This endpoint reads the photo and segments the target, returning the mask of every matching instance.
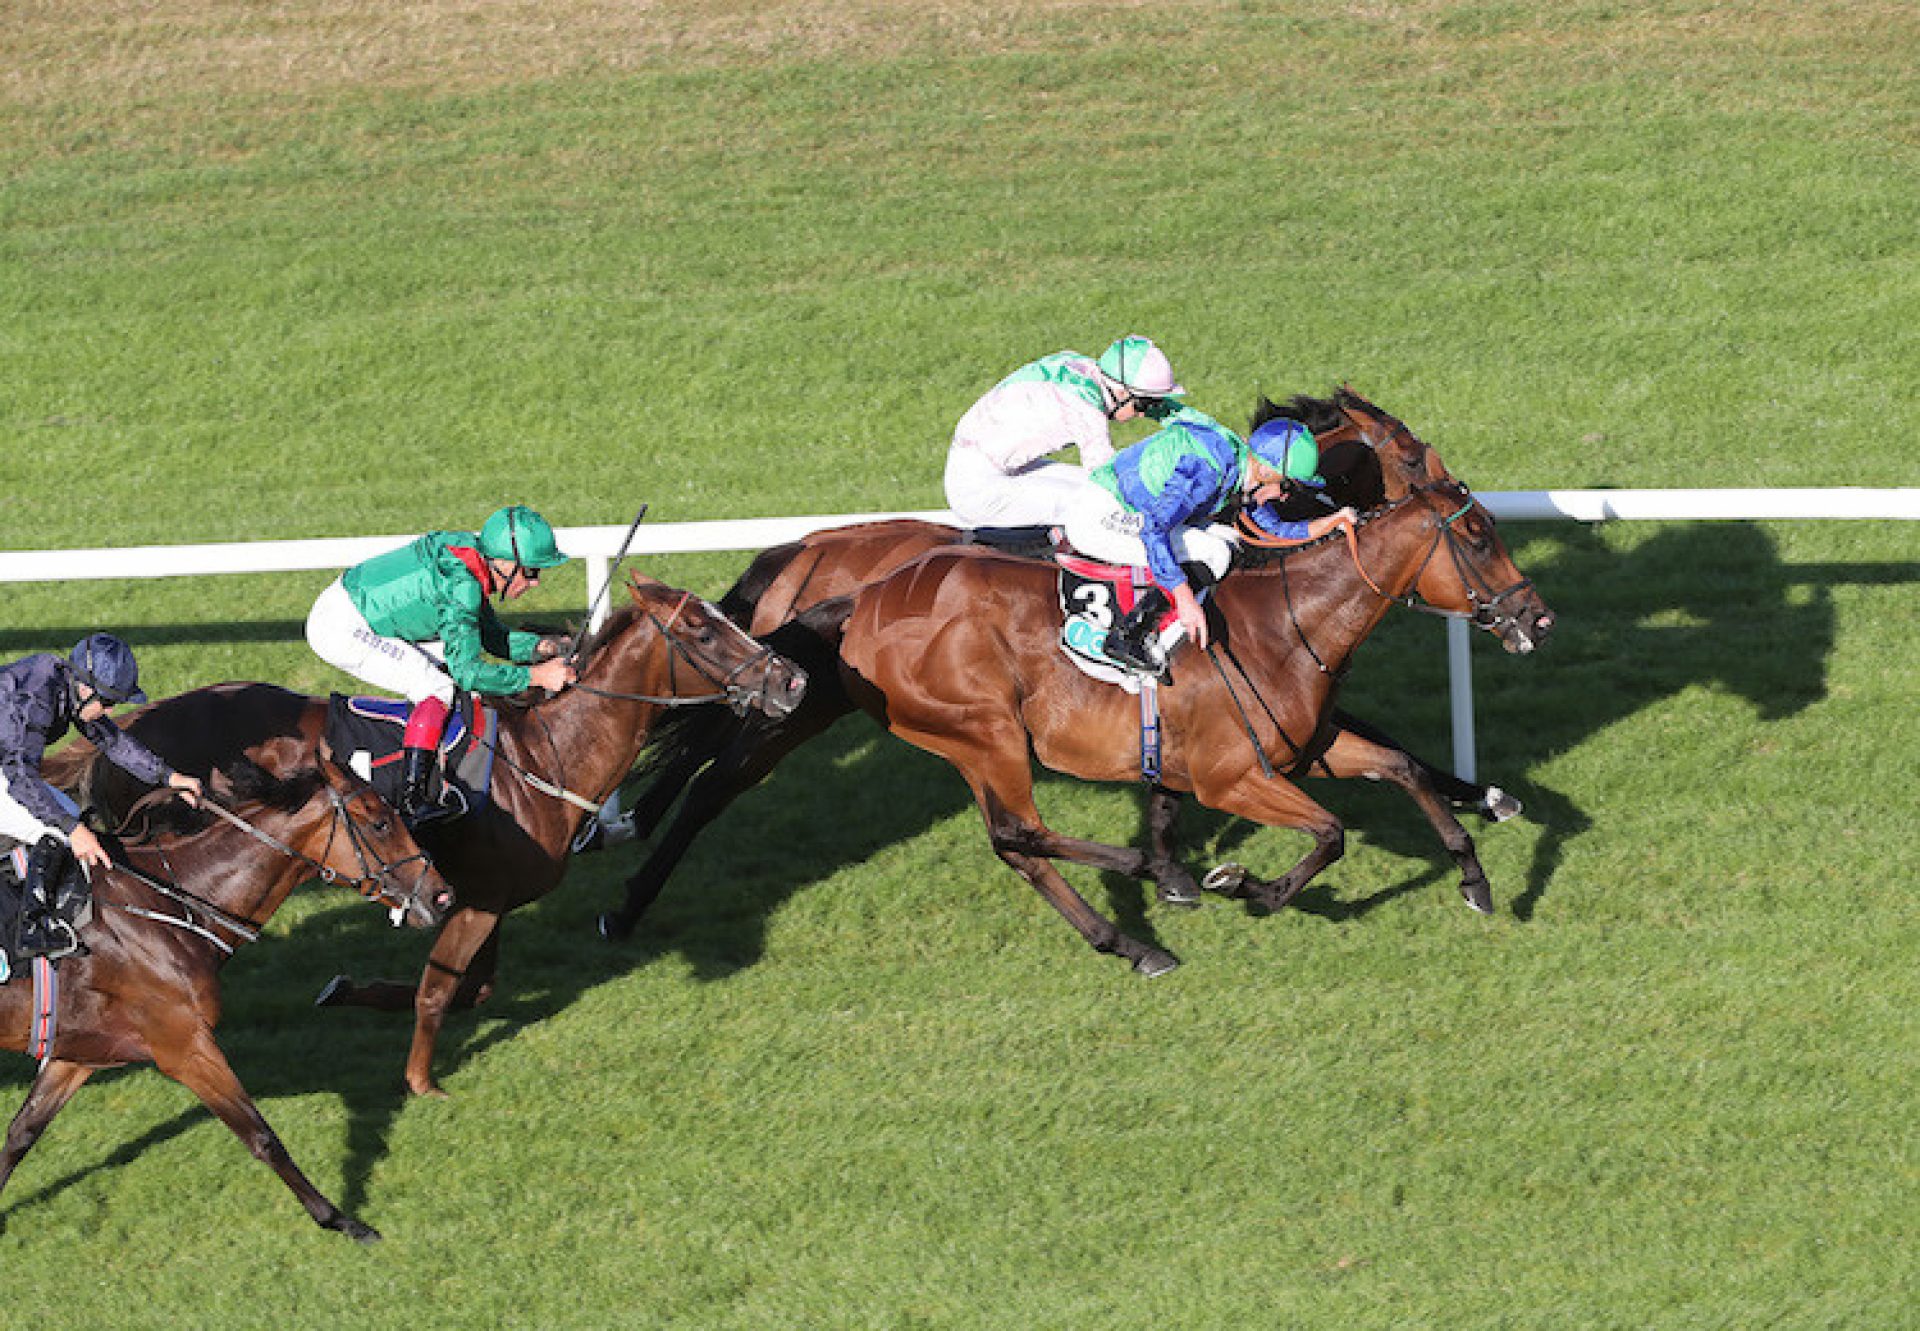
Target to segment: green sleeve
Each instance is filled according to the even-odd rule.
[[[540,635],[525,631],[510,629],[500,620],[490,604],[482,602],[479,611],[479,628],[481,645],[489,654],[522,664],[533,663],[537,658],[537,649],[541,639]]]
[[[443,600],[440,609],[440,637],[448,672],[461,689],[485,694],[508,695],[525,691],[530,685],[530,674],[524,666],[487,660],[488,639],[498,632],[500,645],[505,646],[506,631],[482,597],[477,583],[470,583],[470,592],[465,588]]]

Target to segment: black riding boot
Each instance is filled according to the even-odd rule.
[[[1155,629],[1157,622],[1171,604],[1162,589],[1155,586],[1147,589],[1137,598],[1134,607],[1125,613],[1109,632],[1103,643],[1103,650],[1110,659],[1133,670],[1150,675],[1158,675],[1164,671],[1166,663],[1157,643]]]
[[[47,836],[28,851],[17,950],[23,956],[44,956],[56,960],[79,950],[79,942],[73,925],[56,910],[54,897],[61,876],[71,858],[70,848],[57,837]]]
[[[419,748],[405,748],[403,752],[402,785],[400,814],[411,823],[435,807],[428,801],[428,792],[436,754],[433,749]]]

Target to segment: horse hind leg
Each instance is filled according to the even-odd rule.
[[[324,1229],[342,1233],[364,1244],[381,1239],[375,1229],[348,1215],[323,1194],[304,1175],[244,1089],[208,1029],[200,1026],[178,1048],[163,1048],[163,1042],[154,1042],[155,1064],[162,1073],[191,1090],[246,1146],[252,1154],[271,1168],[294,1194],[313,1220]]]
[[[1152,788],[1147,804],[1148,858],[1148,873],[1156,882],[1158,899],[1164,904],[1185,908],[1195,908],[1204,903],[1202,887],[1176,857],[1173,836],[1180,796],[1175,792],[1157,785]]]
[[[1165,974],[1180,965],[1177,958],[1165,950],[1134,939],[1093,908],[1052,865],[1052,858],[1064,858],[1137,878],[1143,876],[1147,857],[1139,852],[1058,836],[1044,825],[1029,796],[1025,810],[1010,810],[993,794],[983,791],[980,798],[995,853],[1038,891],[1097,952],[1119,956],[1129,961],[1135,971],[1149,978]]]
[[[4,1190],[19,1162],[35,1144],[51,1121],[92,1074],[93,1068],[60,1060],[49,1060],[38,1072],[21,1107],[13,1119],[6,1134],[4,1154],[0,1156],[0,1193]]]

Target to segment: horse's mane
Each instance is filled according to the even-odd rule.
[[[317,765],[305,766],[279,777],[243,754],[216,771],[222,781],[209,782],[209,794],[230,804],[257,805],[286,813],[296,813],[308,803],[327,780]],[[213,815],[191,807],[181,798],[138,802],[119,834],[123,840],[142,844],[161,836],[187,837],[206,830],[215,822]]]
[[[597,650],[623,633],[640,612],[640,608],[629,601],[614,607],[600,627],[591,631],[579,644],[577,659],[583,663],[589,660]]]
[[[1346,389],[1338,389],[1332,397],[1323,398],[1299,393],[1278,404],[1262,394],[1249,421],[1250,431],[1277,418],[1296,421],[1317,435],[1333,430],[1346,421],[1341,408],[1350,397]]]
[[[1280,545],[1260,545],[1242,542],[1235,552],[1233,564],[1235,569],[1260,569],[1283,564],[1289,556],[1320,549],[1333,542],[1344,542],[1344,534],[1337,528],[1321,536],[1301,543]],[[1377,507],[1358,511],[1355,529],[1361,529],[1404,506],[1418,496],[1409,494],[1398,500],[1388,501]]]

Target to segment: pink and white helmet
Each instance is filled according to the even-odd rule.
[[[1116,340],[1098,357],[1097,366],[1105,376],[1139,398],[1164,398],[1182,395],[1186,390],[1176,381],[1167,357],[1150,339],[1139,335],[1127,335]]]

